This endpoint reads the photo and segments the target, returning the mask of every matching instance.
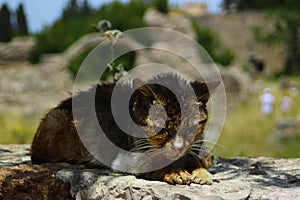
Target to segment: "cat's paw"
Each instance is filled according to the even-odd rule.
[[[174,169],[168,173],[164,174],[164,181],[171,184],[190,184],[191,180],[190,182],[191,174],[189,172],[183,169]]]
[[[206,169],[202,168],[198,168],[194,170],[193,170],[190,177],[190,180],[192,183],[203,184],[211,185],[212,183],[212,176]]]

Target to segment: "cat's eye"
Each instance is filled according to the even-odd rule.
[[[205,118],[204,119],[200,119],[199,124],[203,124],[207,122],[209,120]]]
[[[165,135],[163,136],[168,136],[169,135],[169,131],[166,129],[164,128],[163,127],[159,133]]]

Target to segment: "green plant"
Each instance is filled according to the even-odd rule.
[[[107,20],[102,20],[97,23],[99,24],[93,26],[100,32],[100,33],[110,41],[110,53],[111,59],[109,63],[107,63],[107,67],[106,69],[100,78],[101,81],[107,80],[108,78],[112,76],[114,81],[117,81],[119,77],[124,71],[128,71],[129,70],[134,66],[135,54],[134,52],[129,52],[117,58],[115,58],[114,49],[114,45],[115,45],[122,34],[122,32],[118,30],[109,30],[112,26],[112,24]],[[69,68],[75,78],[81,65],[85,58],[86,58],[93,48],[90,48],[83,52],[83,53],[73,60],[71,62],[68,68]]]
[[[163,13],[168,13],[169,9],[169,7],[168,0],[153,0],[153,4],[155,8],[159,11]]]
[[[224,48],[219,52],[221,53],[217,53],[214,58],[215,61],[218,62],[224,66],[229,66],[232,62],[234,58],[234,54],[233,53],[230,49],[226,48]]]
[[[111,64],[104,72],[101,78],[102,81],[106,80],[110,77],[113,76],[114,78],[114,80],[116,80],[120,77],[118,77],[119,73],[123,73],[123,71],[128,71],[133,68],[135,60],[135,53],[133,52],[129,52],[125,54],[114,60]]]
[[[95,21],[91,16],[83,16],[78,18],[74,17],[74,18],[67,19],[63,21],[58,20],[51,26],[46,26],[40,33],[36,34],[36,39],[37,43],[31,57],[30,61],[33,63],[38,63],[41,55],[49,53],[56,53],[64,51],[65,49],[82,36],[93,31],[91,24]]]
[[[194,30],[196,34],[196,38],[199,43],[208,53],[212,58],[214,62],[220,63],[224,66],[229,66],[233,60],[234,58],[234,53],[228,48],[227,48],[223,45],[221,43],[217,35],[209,29],[201,26],[196,22],[194,21],[192,25]]]
[[[138,1],[134,0],[124,3],[118,1],[114,1],[108,4],[103,4],[99,9],[93,9],[87,6],[87,1],[81,6],[77,4],[77,1],[71,0],[66,6],[60,18],[56,20],[53,24],[44,27],[42,31],[36,34],[37,43],[31,57],[30,61],[33,63],[38,63],[42,54],[53,53],[58,53],[64,51],[67,47],[86,34],[94,31],[92,25],[99,21],[99,19],[108,19],[112,25],[111,29],[117,29],[122,31],[145,26],[142,17],[145,11],[151,4],[146,1]]]
[[[80,67],[85,58],[86,58],[93,48],[90,48],[88,49],[83,52],[78,56],[75,59],[71,60],[70,64],[69,64],[68,68],[72,74],[74,78],[75,78]]]

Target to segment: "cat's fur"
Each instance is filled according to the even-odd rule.
[[[91,98],[95,99],[95,108],[90,108],[89,105],[82,104],[77,109],[81,109],[85,114],[82,116],[89,116],[89,112],[96,111],[97,118],[107,136],[114,144],[127,151],[146,152],[164,147],[168,150],[161,156],[173,161],[170,165],[148,173],[139,174],[141,177],[154,180],[159,180],[174,184],[188,184],[192,183],[211,184],[212,182],[211,176],[207,170],[211,164],[210,158],[207,154],[203,154],[204,150],[202,143],[203,135],[203,131],[208,118],[207,113],[206,106],[209,96],[209,89],[217,87],[218,83],[211,83],[207,84],[198,82],[189,82],[176,75],[170,74],[164,74],[150,80],[148,84],[144,84],[141,80],[135,79],[128,83],[123,84],[123,89],[134,91],[129,104],[129,112],[134,122],[144,129],[147,140],[140,140],[123,132],[117,125],[114,120],[111,109],[111,102],[112,92],[115,86],[115,83],[106,83],[100,84],[85,92],[80,92],[76,95],[63,101],[56,107],[49,111],[41,121],[31,147],[31,157],[33,163],[57,162],[67,162],[73,164],[82,164],[95,167],[107,167],[95,159],[85,147],[79,137],[76,129],[78,125],[89,136],[89,131],[93,131],[94,125],[89,123],[89,117],[74,119],[72,107],[72,100],[75,98],[83,100]],[[162,107],[165,111],[167,117],[164,123],[159,125],[154,119],[149,117],[149,109],[154,105]],[[170,84],[177,91],[172,91],[166,87],[155,83],[158,79],[162,83]],[[123,161],[118,160],[118,153],[111,153],[111,164]],[[193,99],[190,94],[185,92],[188,87],[192,88],[198,99]],[[177,132],[180,126],[193,132],[186,131],[183,135],[178,136]],[[160,110],[154,111],[154,117],[158,118],[163,116]],[[183,115],[180,106],[186,111]],[[199,157],[199,153],[203,155],[203,157]],[[183,105],[178,103],[183,101]],[[95,97],[91,96],[96,93]],[[195,105],[197,109],[193,109]]]

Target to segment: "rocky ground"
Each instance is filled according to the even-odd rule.
[[[150,181],[139,179],[131,175],[123,175],[104,170],[96,169],[86,169],[82,166],[73,166],[66,164],[54,164],[32,165],[30,161],[29,150],[30,145],[0,145],[0,199],[7,199],[11,200],[16,199],[78,199],[141,199],[145,200],[156,199],[193,199],[197,200],[202,199],[226,199],[230,200],[241,199],[300,199],[300,159],[248,158],[230,158],[226,159],[222,158],[215,159],[215,164],[210,170],[213,175],[213,185],[171,185],[157,181]]]

